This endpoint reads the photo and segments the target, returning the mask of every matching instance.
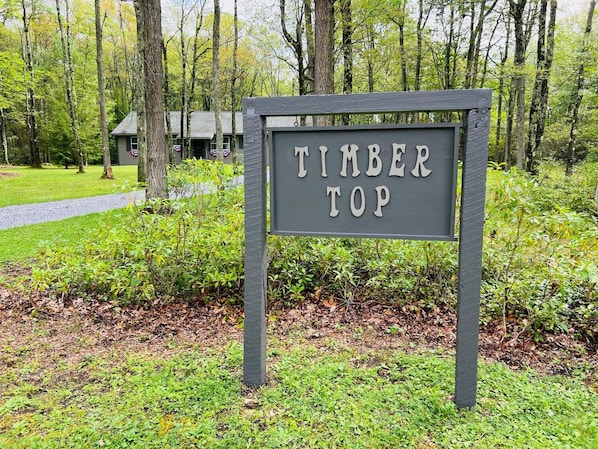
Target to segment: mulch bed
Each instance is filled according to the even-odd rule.
[[[31,347],[36,332],[42,327],[46,336],[36,349],[61,354],[69,358],[81,359],[92,354],[113,349],[140,353],[165,354],[177,352],[177,347],[195,346],[216,348],[222,347],[231,341],[242,341],[242,307],[210,302],[175,302],[167,304],[156,304],[153,308],[121,307],[113,303],[85,299],[61,300],[40,294],[28,295],[0,286],[0,344],[16,348],[20,345]],[[339,347],[350,347],[358,351],[401,349],[407,351],[417,351],[424,348],[453,350],[455,343],[456,317],[453,311],[437,309],[413,311],[406,307],[398,308],[374,302],[356,302],[348,308],[331,299],[319,300],[314,297],[306,300],[291,308],[270,309],[268,320],[268,335],[283,341],[288,334],[295,344],[298,338],[329,351],[329,340],[334,338]],[[594,388],[598,388],[597,377],[598,358],[595,345],[583,344],[569,335],[546,335],[543,342],[536,342],[527,332],[519,332],[514,324],[505,332],[502,323],[491,323],[481,327],[479,351],[481,357],[487,360],[503,362],[514,370],[531,368],[539,374],[558,374],[569,375],[579,368],[585,369],[587,383]],[[83,346],[77,343],[84,339],[91,343]],[[0,359],[0,366],[8,361]]]

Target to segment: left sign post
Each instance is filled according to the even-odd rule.
[[[265,119],[255,114],[255,110],[251,105],[249,100],[244,100],[243,108],[244,112],[243,124],[246,137],[244,142],[245,152],[244,164],[245,168],[245,258],[245,307],[244,316],[245,326],[244,349],[244,383],[249,386],[259,386],[264,384],[266,380],[266,289],[267,263],[266,236],[266,185],[267,177],[265,151],[263,143],[265,126]]]

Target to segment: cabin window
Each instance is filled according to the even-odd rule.
[[[223,136],[223,150],[229,150],[230,152],[230,136]],[[216,154],[217,150],[216,143],[216,139],[214,136],[211,141],[211,152]]]

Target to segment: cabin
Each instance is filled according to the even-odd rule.
[[[191,137],[191,150],[189,154],[196,159],[216,159],[217,152],[215,135],[216,129],[214,112],[208,111],[193,111],[191,115],[190,133]],[[116,165],[137,165],[138,155],[137,116],[136,111],[132,111],[115,127],[111,134],[115,138],[118,158]],[[182,159],[181,142],[184,137],[181,132],[181,111],[171,111],[169,115],[172,129],[174,162],[178,163]],[[232,162],[231,148],[232,130],[232,112],[222,112],[223,154],[225,162]],[[243,132],[242,113],[237,111],[236,116],[237,148],[238,152],[242,156],[243,142]],[[186,119],[183,123],[183,131],[187,130]]]
[[[199,159],[215,160],[217,153],[215,116],[213,111],[193,111],[191,115],[190,131],[191,137],[191,149],[190,156]],[[115,138],[118,158],[114,165],[136,165],[138,158],[137,121],[137,113],[133,110],[115,127],[111,134]],[[181,133],[181,111],[171,111],[170,117],[173,139],[173,153],[177,164],[183,157],[181,149],[181,140],[185,137]],[[231,147],[232,131],[232,112],[222,112],[223,148],[224,163],[232,163]],[[297,126],[298,121],[296,117],[269,117],[267,120],[268,126],[283,127],[290,127]],[[238,154],[242,159],[243,151],[243,118],[241,112],[236,112],[236,133]],[[187,129],[186,120],[183,121],[183,132]]]

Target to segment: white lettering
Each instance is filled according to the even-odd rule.
[[[357,186],[351,191],[350,204],[351,213],[356,217],[360,217],[363,215],[366,206],[365,201],[365,195],[362,187]],[[359,192],[360,196],[360,206],[358,209],[355,204],[355,200],[356,192]]]
[[[424,166],[424,162],[426,162],[429,158],[429,148],[425,145],[416,145],[416,149],[418,153],[417,158],[414,169],[410,171],[414,177],[421,177],[427,177],[432,171]]]
[[[357,152],[359,149],[358,145],[352,144],[350,145],[346,144],[339,149],[343,153],[342,168],[340,172],[340,176],[347,177],[347,170],[348,162],[351,161],[352,165],[352,177],[357,177],[360,173],[357,162]]]
[[[340,197],[341,191],[340,186],[334,187],[327,186],[327,196],[331,196],[330,205],[330,214],[329,212],[330,217],[336,217],[339,215],[339,211],[336,206],[336,197]]]
[[[377,199],[377,207],[373,214],[377,217],[383,217],[382,208],[390,203],[390,191],[386,186],[382,185],[375,188]]]
[[[382,169],[382,161],[379,155],[380,153],[380,146],[376,144],[368,145],[368,150],[369,160],[368,169],[365,174],[372,177],[377,176],[381,173]]]
[[[299,156],[298,165],[298,175],[296,175],[300,178],[304,178],[307,174],[307,172],[305,168],[305,162],[304,160],[306,156],[309,156],[309,148],[306,146],[302,147],[295,147],[295,157]]]
[[[326,153],[328,152],[328,148],[327,147],[322,145],[319,148],[321,159],[321,176],[325,178],[326,176],[327,178],[326,161]]]
[[[391,166],[389,171],[388,176],[393,176],[404,177],[405,163],[400,166],[396,166],[401,162],[402,155],[406,153],[406,144],[402,144],[392,143],[392,153],[393,153],[392,157]]]

